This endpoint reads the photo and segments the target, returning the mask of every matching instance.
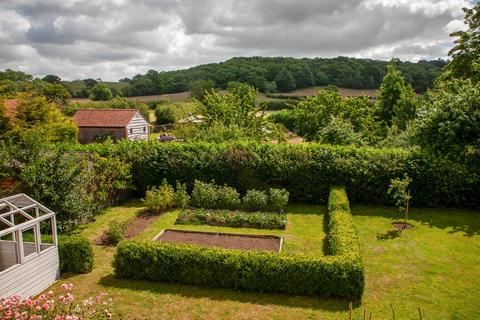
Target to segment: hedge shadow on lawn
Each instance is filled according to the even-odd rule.
[[[465,236],[471,237],[480,235],[480,211],[469,209],[439,208],[412,208],[409,213],[408,220],[426,225],[431,228],[445,229],[449,228],[454,229],[447,232],[450,234],[463,232]],[[353,216],[376,216],[391,219],[392,222],[402,220],[403,216],[396,207],[372,206],[353,205],[351,209]]]
[[[203,287],[170,282],[158,282],[117,278],[112,274],[103,277],[99,280],[99,284],[107,288],[124,289],[133,291],[150,292],[154,294],[167,294],[190,298],[206,298],[219,302],[234,301],[242,303],[257,304],[264,306],[275,305],[287,307],[320,310],[335,312],[348,312],[350,299],[332,298],[322,298],[307,296],[294,296],[289,294],[273,293],[266,293],[207,287]],[[361,300],[353,301],[353,307],[357,307],[361,304]]]

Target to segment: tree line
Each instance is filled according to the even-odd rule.
[[[123,95],[128,96],[151,95],[184,92],[188,90],[192,83],[199,80],[206,81],[211,81],[215,88],[226,89],[230,81],[242,82],[253,86],[261,92],[273,93],[278,92],[288,92],[297,89],[319,86],[334,85],[340,87],[356,89],[375,89],[379,87],[386,73],[388,62],[376,60],[349,58],[348,57],[303,59],[276,57],[252,57],[248,58],[233,58],[224,62],[202,65],[183,70],[160,72],[152,70],[143,75],[139,74],[130,79],[121,79],[131,84],[122,90]],[[415,92],[423,92],[432,86],[435,79],[441,72],[446,63],[442,60],[426,61],[422,60],[416,63],[395,60],[397,68],[403,73],[407,83],[411,84]]]

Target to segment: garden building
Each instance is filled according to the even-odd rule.
[[[23,193],[12,196],[0,199],[0,298],[15,295],[26,297],[38,294],[46,289],[59,278],[60,272],[57,234],[55,213]]]
[[[103,140],[108,137],[115,141],[120,139],[137,140],[148,140],[150,132],[149,123],[136,109],[79,109],[74,116],[74,120],[79,128],[78,139],[80,143],[89,143]]]

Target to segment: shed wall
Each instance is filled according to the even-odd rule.
[[[54,246],[51,246],[40,253],[33,253],[24,259],[27,260],[22,264],[18,264],[0,272],[0,297],[6,297],[17,294],[23,297],[33,296],[40,293],[52,285],[60,276],[58,248]],[[11,250],[15,247],[2,244],[2,251]],[[14,256],[15,253],[7,252],[6,256]]]
[[[89,143],[94,142],[96,138],[105,136],[109,135],[113,137],[113,140],[118,140],[122,139],[126,137],[126,133],[125,128],[121,127],[117,128],[101,127],[79,127],[78,137],[79,143]]]
[[[148,140],[150,131],[149,124],[138,112],[135,115],[128,124],[126,128],[127,132],[127,138],[130,140]]]

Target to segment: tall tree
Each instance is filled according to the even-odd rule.
[[[465,15],[465,19],[464,23],[469,26],[466,31],[458,31],[451,34],[452,37],[458,37],[455,41],[455,46],[450,50],[449,55],[452,59],[445,69],[445,74],[441,77],[446,79],[451,78],[470,79],[475,83],[480,81],[480,3],[478,3],[472,8],[463,8]]]
[[[395,123],[404,128],[408,120],[414,119],[416,111],[414,100],[414,91],[410,85],[406,85],[402,73],[395,67],[394,63],[388,64],[387,72],[379,89],[377,92],[377,98],[376,109],[379,117],[388,127]]]
[[[42,80],[48,82],[52,84],[59,83],[61,82],[61,78],[55,75],[46,75],[46,76],[42,78]]]
[[[294,78],[290,71],[287,68],[283,67],[275,79],[275,81],[277,85],[278,90],[281,92],[288,92],[294,90],[296,87],[296,83]]]
[[[110,100],[114,97],[111,91],[108,86],[104,83],[100,82],[100,83],[95,84],[90,91],[90,98],[95,101],[104,100]]]

